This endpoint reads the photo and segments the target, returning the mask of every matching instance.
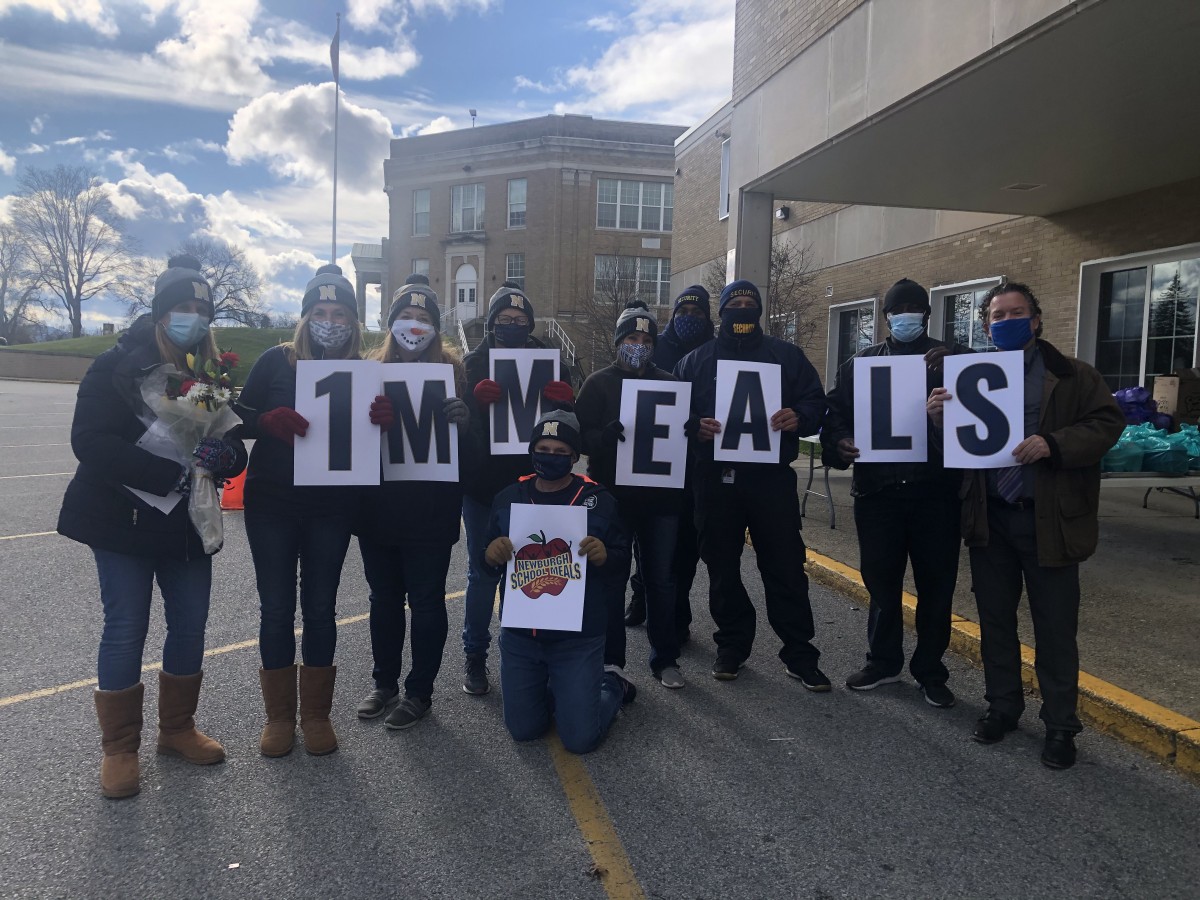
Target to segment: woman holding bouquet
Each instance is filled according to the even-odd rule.
[[[254,564],[260,603],[260,683],[268,720],[260,736],[260,753],[271,758],[287,755],[294,747],[298,692],[301,728],[307,752],[323,756],[337,750],[337,738],[329,719],[336,672],[333,662],[336,640],[335,605],[342,567],[351,536],[352,518],[358,498],[357,490],[333,486],[294,486],[294,437],[306,435],[309,423],[295,410],[297,360],[360,359],[362,336],[354,290],[337,265],[321,266],[307,284],[293,341],[266,350],[252,368],[235,408],[244,421],[240,435],[256,439],[251,455],[244,495],[245,525]],[[303,626],[300,668],[296,664],[295,617],[297,601],[297,568],[300,574],[299,597]]]
[[[374,688],[358,705],[359,718],[374,719],[394,706],[384,723],[393,730],[412,727],[431,710],[433,683],[439,671],[448,630],[445,589],[452,548],[459,538],[462,489],[460,482],[412,481],[383,481],[378,488],[364,488],[362,513],[357,533],[370,593],[370,628],[372,643]],[[465,371],[459,358],[441,344],[439,300],[424,276],[414,274],[395,292],[388,314],[388,336],[373,357],[387,363],[404,364],[429,362],[453,365],[456,396],[445,400],[444,416],[458,427],[460,471],[468,471],[479,459],[467,428],[470,412],[464,399]],[[380,395],[371,407],[370,420],[387,432],[397,424],[391,400]],[[401,699],[399,686],[406,629],[405,604],[411,612],[411,664]]]
[[[98,687],[94,699],[102,735],[101,790],[106,797],[119,798],[138,794],[144,686],[141,681],[142,656],[149,623],[153,584],[157,580],[163,596],[167,631],[159,680],[158,752],[201,765],[222,762],[223,746],[195,728],[213,562],[191,520],[186,495],[191,490],[193,465],[217,477],[233,477],[246,466],[242,443],[226,435],[202,440],[192,453],[194,461],[160,455],[145,446],[157,419],[142,389],[149,376],[167,363],[188,379],[200,378],[218,356],[209,328],[214,312],[210,288],[194,258],[180,255],[156,280],[151,313],[136,320],[115,347],[97,357],[80,384],[70,440],[80,464],[66,491],[57,529],[62,535],[90,546],[96,559],[104,621],[98,656]]]

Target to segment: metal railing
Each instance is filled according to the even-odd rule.
[[[566,332],[556,320],[552,318],[546,321],[546,334],[549,341],[557,345],[561,350],[569,367],[574,368],[577,362],[575,345]]]

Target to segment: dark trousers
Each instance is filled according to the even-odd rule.
[[[724,483],[720,471],[696,472],[696,515],[700,553],[708,569],[710,581],[710,610],[717,627],[714,637],[719,653],[744,660],[750,655],[756,629],[756,613],[741,578],[740,563],[748,527],[763,583],[768,621],[784,644],[778,655],[785,664],[796,671],[816,664],[820,653],[813,645],[814,625],[804,564],[807,550],[800,534],[801,520],[795,473],[788,465],[737,468],[733,484]]]
[[[623,525],[634,538],[633,555],[642,578],[646,607],[647,636],[651,645],[650,668],[656,675],[665,668],[677,665],[679,652],[679,635],[676,617],[676,595],[673,563],[678,524],[677,515],[622,515]],[[605,664],[624,666],[626,642],[622,590],[618,602],[609,606],[605,653]]]
[[[949,673],[941,659],[949,644],[953,595],[958,571],[960,541],[960,502],[953,486],[933,483],[909,483],[890,487],[853,500],[860,551],[860,570],[870,597],[867,662],[888,675],[898,675],[904,667],[902,594],[905,570],[910,560],[918,598],[916,617],[917,641],[910,662],[910,672],[919,683],[946,683]]]
[[[689,489],[684,495],[684,499],[678,519],[678,527],[672,566],[675,583],[675,624],[681,638],[686,634],[693,620],[690,601],[690,595],[700,557],[697,531],[695,525],[695,506],[693,494]],[[644,581],[635,549],[635,566],[630,581],[632,596],[635,602],[645,604],[646,594]]]
[[[285,668],[295,663],[295,615],[297,600],[297,567],[299,571],[299,596],[303,625],[301,653],[304,664],[317,667],[332,666],[336,642],[336,598],[342,568],[351,536],[351,521],[348,515],[305,517],[272,513],[246,508],[245,526],[253,560],[260,601],[260,652],[263,669]]]
[[[971,574],[980,620],[985,681],[985,696],[990,708],[1016,721],[1024,711],[1017,615],[1023,580],[1034,628],[1036,649],[1035,669],[1043,702],[1040,715],[1048,729],[1077,733],[1083,729],[1077,714],[1078,674],[1078,653],[1076,640],[1080,597],[1078,564],[1052,568],[1038,565],[1036,541],[1036,513],[1032,510],[1010,510],[988,503],[989,545],[970,549]]]
[[[406,627],[405,606],[407,602],[411,617],[411,669],[405,680],[405,696],[430,701],[435,680],[440,668],[448,632],[448,617],[445,601],[445,585],[451,554],[451,545],[411,544],[400,546],[382,545],[360,537],[359,544],[370,593],[370,629],[373,659],[373,680],[377,688],[389,691],[397,690],[402,669]]]

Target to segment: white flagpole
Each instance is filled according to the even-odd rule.
[[[334,39],[331,49],[331,59],[335,83],[335,112],[334,135],[333,177],[332,212],[332,239],[331,262],[336,264],[337,258],[337,243],[336,234],[337,212],[337,183],[338,161],[338,127],[340,108],[340,80],[339,67],[340,35],[340,11],[337,15],[337,25]]]

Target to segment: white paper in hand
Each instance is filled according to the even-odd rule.
[[[584,507],[528,504],[512,504],[509,537],[515,549],[515,557],[508,562],[505,574],[505,590],[501,627],[581,631],[587,571],[586,559],[578,551],[580,541],[587,535],[587,511]]]

